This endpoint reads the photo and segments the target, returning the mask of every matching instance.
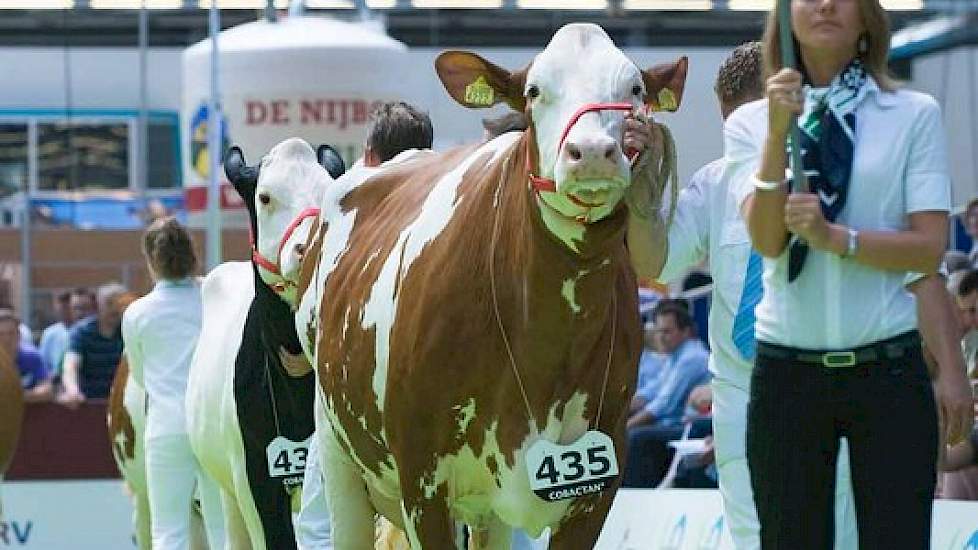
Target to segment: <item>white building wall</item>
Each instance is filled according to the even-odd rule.
[[[911,87],[927,92],[934,96],[942,106],[948,139],[950,169],[954,188],[954,204],[959,208],[965,206],[969,200],[978,196],[978,126],[978,47],[958,48],[945,52],[924,56],[914,60]]]
[[[71,48],[67,52],[61,48],[40,48],[0,47],[0,73],[3,77],[4,85],[0,87],[0,110],[45,108],[64,109],[69,101],[73,108],[96,109],[139,109],[139,57],[137,48]],[[148,103],[150,109],[178,111],[180,107],[181,73],[181,48],[155,48],[150,50],[147,57],[148,73]],[[70,74],[66,74],[66,61]],[[71,86],[65,86],[70,79]]]
[[[0,88],[0,113],[26,109],[66,109],[65,60],[69,60],[71,77],[70,102],[75,109],[139,109],[139,57],[136,48],[71,48],[67,54],[60,48],[34,48],[0,47],[0,72],[5,82]],[[951,172],[954,184],[954,203],[959,206],[978,195],[978,146],[973,137],[978,125],[978,114],[973,106],[978,85],[978,70],[971,71],[969,63],[978,63],[978,49],[970,48],[922,57],[914,62],[914,76],[910,86],[932,94],[943,104],[949,140]],[[721,155],[721,123],[712,89],[716,69],[729,50],[721,48],[642,48],[625,50],[642,68],[681,55],[690,56],[690,67],[683,104],[679,113],[661,117],[673,130],[679,145],[680,173],[683,179],[688,178],[696,168]],[[502,113],[502,106],[490,111],[467,111],[453,102],[444,92],[433,71],[432,63],[441,48],[412,48],[408,56],[412,77],[403,84],[404,97],[430,112],[435,128],[437,148],[477,139],[481,134],[480,117]],[[153,48],[149,54],[149,108],[156,110],[179,111],[182,93],[181,48]],[[524,66],[537,51],[528,49],[480,48],[474,50],[500,65],[515,69]],[[186,128],[180,128],[186,140]]]

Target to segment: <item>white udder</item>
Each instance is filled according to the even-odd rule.
[[[474,527],[491,525],[491,515],[495,515],[505,524],[524,530],[534,537],[539,536],[546,527],[555,527],[566,514],[573,500],[550,502],[540,499],[530,488],[525,459],[526,452],[533,443],[542,438],[562,444],[572,443],[589,429],[589,423],[583,416],[588,396],[577,392],[565,405],[560,418],[556,415],[558,404],[551,405],[545,428],[541,431],[531,422],[530,435],[512,452],[502,452],[497,437],[498,421],[492,423],[485,433],[485,445],[477,451],[467,444],[456,453],[438,458],[434,477],[421,481],[427,496],[433,496],[442,486],[446,487],[449,504],[454,517]],[[478,405],[472,401],[456,408],[460,431],[464,431],[474,415],[479,415]],[[494,475],[489,466],[492,460],[498,469]],[[508,464],[508,456],[513,456],[513,465]]]

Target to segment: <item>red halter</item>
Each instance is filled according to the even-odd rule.
[[[584,105],[577,110],[568,122],[563,131],[557,146],[557,152],[559,153],[570,131],[583,115],[593,112],[598,112],[606,110],[627,111],[631,111],[636,107],[629,103],[590,103]],[[528,139],[527,144],[528,151],[526,157],[527,161],[527,170],[531,187],[538,192],[556,192],[556,184],[554,180],[534,175],[532,171],[532,163],[529,152],[530,144]]]
[[[299,225],[306,219],[312,217],[320,216],[320,209],[315,207],[310,207],[301,211],[295,219],[288,226],[278,246],[277,257],[275,262],[270,261],[259,252],[255,243],[253,231],[249,231],[249,237],[252,248],[252,259],[255,264],[276,275],[282,276],[279,261],[282,250],[287,242]],[[284,292],[288,283],[282,282],[271,286],[278,293]]]

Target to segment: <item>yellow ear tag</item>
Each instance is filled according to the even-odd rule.
[[[464,99],[466,104],[477,106],[490,106],[494,104],[494,90],[486,81],[484,76],[480,76],[473,82],[466,86]]]
[[[657,101],[659,110],[664,111],[676,111],[678,107],[678,101],[673,91],[668,88],[662,88],[657,95]]]

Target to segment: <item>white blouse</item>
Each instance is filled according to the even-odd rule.
[[[194,279],[188,279],[181,281],[160,281],[149,294],[133,302],[125,311],[122,322],[122,335],[132,378],[146,389],[149,401],[145,439],[168,435],[178,435],[187,433],[184,405],[190,364],[200,334],[202,309],[200,286]]]
[[[764,296],[756,311],[756,334],[758,341],[811,350],[846,350],[892,337],[917,327],[915,300],[905,287],[910,273],[880,270],[825,251],[811,250],[799,277],[792,284],[787,281],[788,247],[778,259],[764,258]],[[909,213],[950,210],[950,188],[946,142],[939,106],[931,96],[912,91],[882,92],[871,78],[867,79],[871,89],[855,112],[857,121],[855,151],[847,202],[836,221],[857,230],[896,231],[909,229]],[[768,126],[768,107],[766,99],[746,104],[733,113],[725,123],[725,177],[730,178],[730,187],[738,206],[755,191],[750,179],[758,170]]]

